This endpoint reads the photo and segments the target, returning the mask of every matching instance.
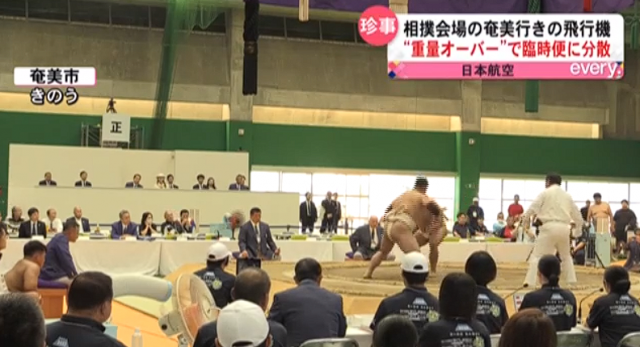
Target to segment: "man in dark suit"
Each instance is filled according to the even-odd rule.
[[[79,232],[81,233],[85,233],[90,232],[90,224],[88,219],[83,217],[82,213],[82,209],[80,207],[76,206],[73,211],[73,216],[68,218],[65,223],[71,223],[69,222],[75,221],[76,223],[79,227]]]
[[[138,234],[137,225],[130,220],[130,215],[128,211],[124,210],[119,213],[120,220],[112,224],[111,229],[111,238],[115,240],[122,239],[128,236],[135,236]]]
[[[310,234],[313,232],[315,222],[317,221],[318,215],[317,210],[315,204],[312,200],[312,194],[307,191],[306,195],[306,200],[300,204],[299,213],[299,219],[301,223],[301,232],[304,234],[308,228]]]
[[[353,259],[360,260],[370,260],[371,258],[380,247],[381,242],[384,236],[384,230],[379,224],[377,216],[371,216],[367,225],[364,225],[356,229],[349,239],[353,255]],[[389,254],[386,260],[394,260],[395,258],[394,254]]]
[[[303,342],[312,339],[345,337],[347,325],[343,310],[343,300],[341,296],[320,287],[320,283],[322,279],[322,267],[314,258],[304,258],[297,262],[295,269],[295,280],[297,287],[275,294],[269,314],[268,319],[282,324],[287,331],[287,347],[299,347]]]
[[[175,178],[173,174],[170,174],[166,176],[167,181],[167,188],[170,189],[179,189],[179,186],[175,184],[174,183]]]
[[[133,181],[129,182],[128,181],[125,185],[125,188],[143,188],[143,187],[140,183],[141,179],[141,175],[139,174],[135,174],[133,177]]]
[[[342,217],[342,209],[341,204],[338,200],[338,195],[337,193],[333,193],[332,198],[332,202],[334,206],[335,213],[333,217],[332,224],[333,222],[333,229],[332,227],[333,232],[337,233],[338,227],[338,225]]]
[[[231,190],[241,190],[248,191],[249,187],[245,185],[246,179],[247,178],[243,175],[239,174],[236,177],[236,183],[232,184],[230,184],[228,189]]]
[[[250,210],[250,220],[241,227],[238,236],[238,241],[241,258],[257,258],[265,260],[271,260],[280,254],[280,250],[276,245],[274,241],[268,224],[261,222],[261,210],[255,207]]]
[[[19,228],[19,238],[30,238],[33,236],[38,235],[42,236],[46,239],[46,226],[44,222],[39,221],[39,212],[37,208],[32,207],[28,211],[29,220],[22,223]]]
[[[332,231],[334,214],[335,214],[335,206],[332,201],[332,196],[331,192],[327,192],[326,198],[322,201],[321,205],[323,209],[323,214],[321,224],[320,232],[323,233],[328,230],[330,232]]]
[[[57,184],[56,182],[52,180],[52,175],[50,172],[46,172],[44,176],[44,180],[39,181],[39,186],[57,186]]]
[[[92,187],[92,183],[87,180],[88,174],[86,171],[81,171],[80,174],[80,180],[75,182],[75,187]]]
[[[209,188],[207,184],[205,184],[205,177],[203,174],[199,174],[198,176],[197,174],[197,183],[191,188],[194,190],[208,190]]]

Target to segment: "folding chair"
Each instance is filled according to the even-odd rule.
[[[359,344],[354,339],[346,338],[328,338],[326,339],[315,339],[306,341],[302,343],[301,347],[359,347]]]
[[[591,340],[591,334],[584,331],[576,330],[560,332],[557,333],[558,342],[557,347],[589,347]]]
[[[640,332],[633,332],[635,333],[630,333],[624,336],[622,340],[619,342],[617,347],[640,347]]]

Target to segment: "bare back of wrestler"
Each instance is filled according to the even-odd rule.
[[[405,254],[410,252],[419,251],[426,243],[430,244],[430,271],[435,274],[438,258],[438,246],[443,239],[444,215],[443,211],[434,200],[420,192],[414,190],[406,192],[394,200],[382,221],[385,232],[379,250],[372,258],[368,269],[364,276],[370,279],[374,271],[388,255],[396,244]]]

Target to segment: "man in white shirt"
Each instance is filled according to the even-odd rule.
[[[539,233],[530,258],[528,271],[524,282],[524,286],[536,286],[538,260],[543,256],[559,254],[562,264],[562,272],[568,284],[577,282],[575,271],[571,255],[570,243],[571,223],[575,223],[575,230],[582,231],[582,216],[571,196],[560,187],[562,180],[560,174],[547,174],[545,182],[546,188],[533,202],[523,215],[521,220],[525,220],[534,215],[542,223],[539,229]]]
[[[63,230],[63,226],[62,221],[58,218],[57,217],[57,212],[55,209],[51,208],[47,210],[47,216],[41,221],[45,223],[45,224],[47,228],[47,231],[51,233],[57,233],[62,231]]]

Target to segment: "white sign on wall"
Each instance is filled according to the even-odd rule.
[[[123,142],[130,143],[130,118],[129,116],[113,113],[107,113],[103,115],[102,122],[102,142]]]

